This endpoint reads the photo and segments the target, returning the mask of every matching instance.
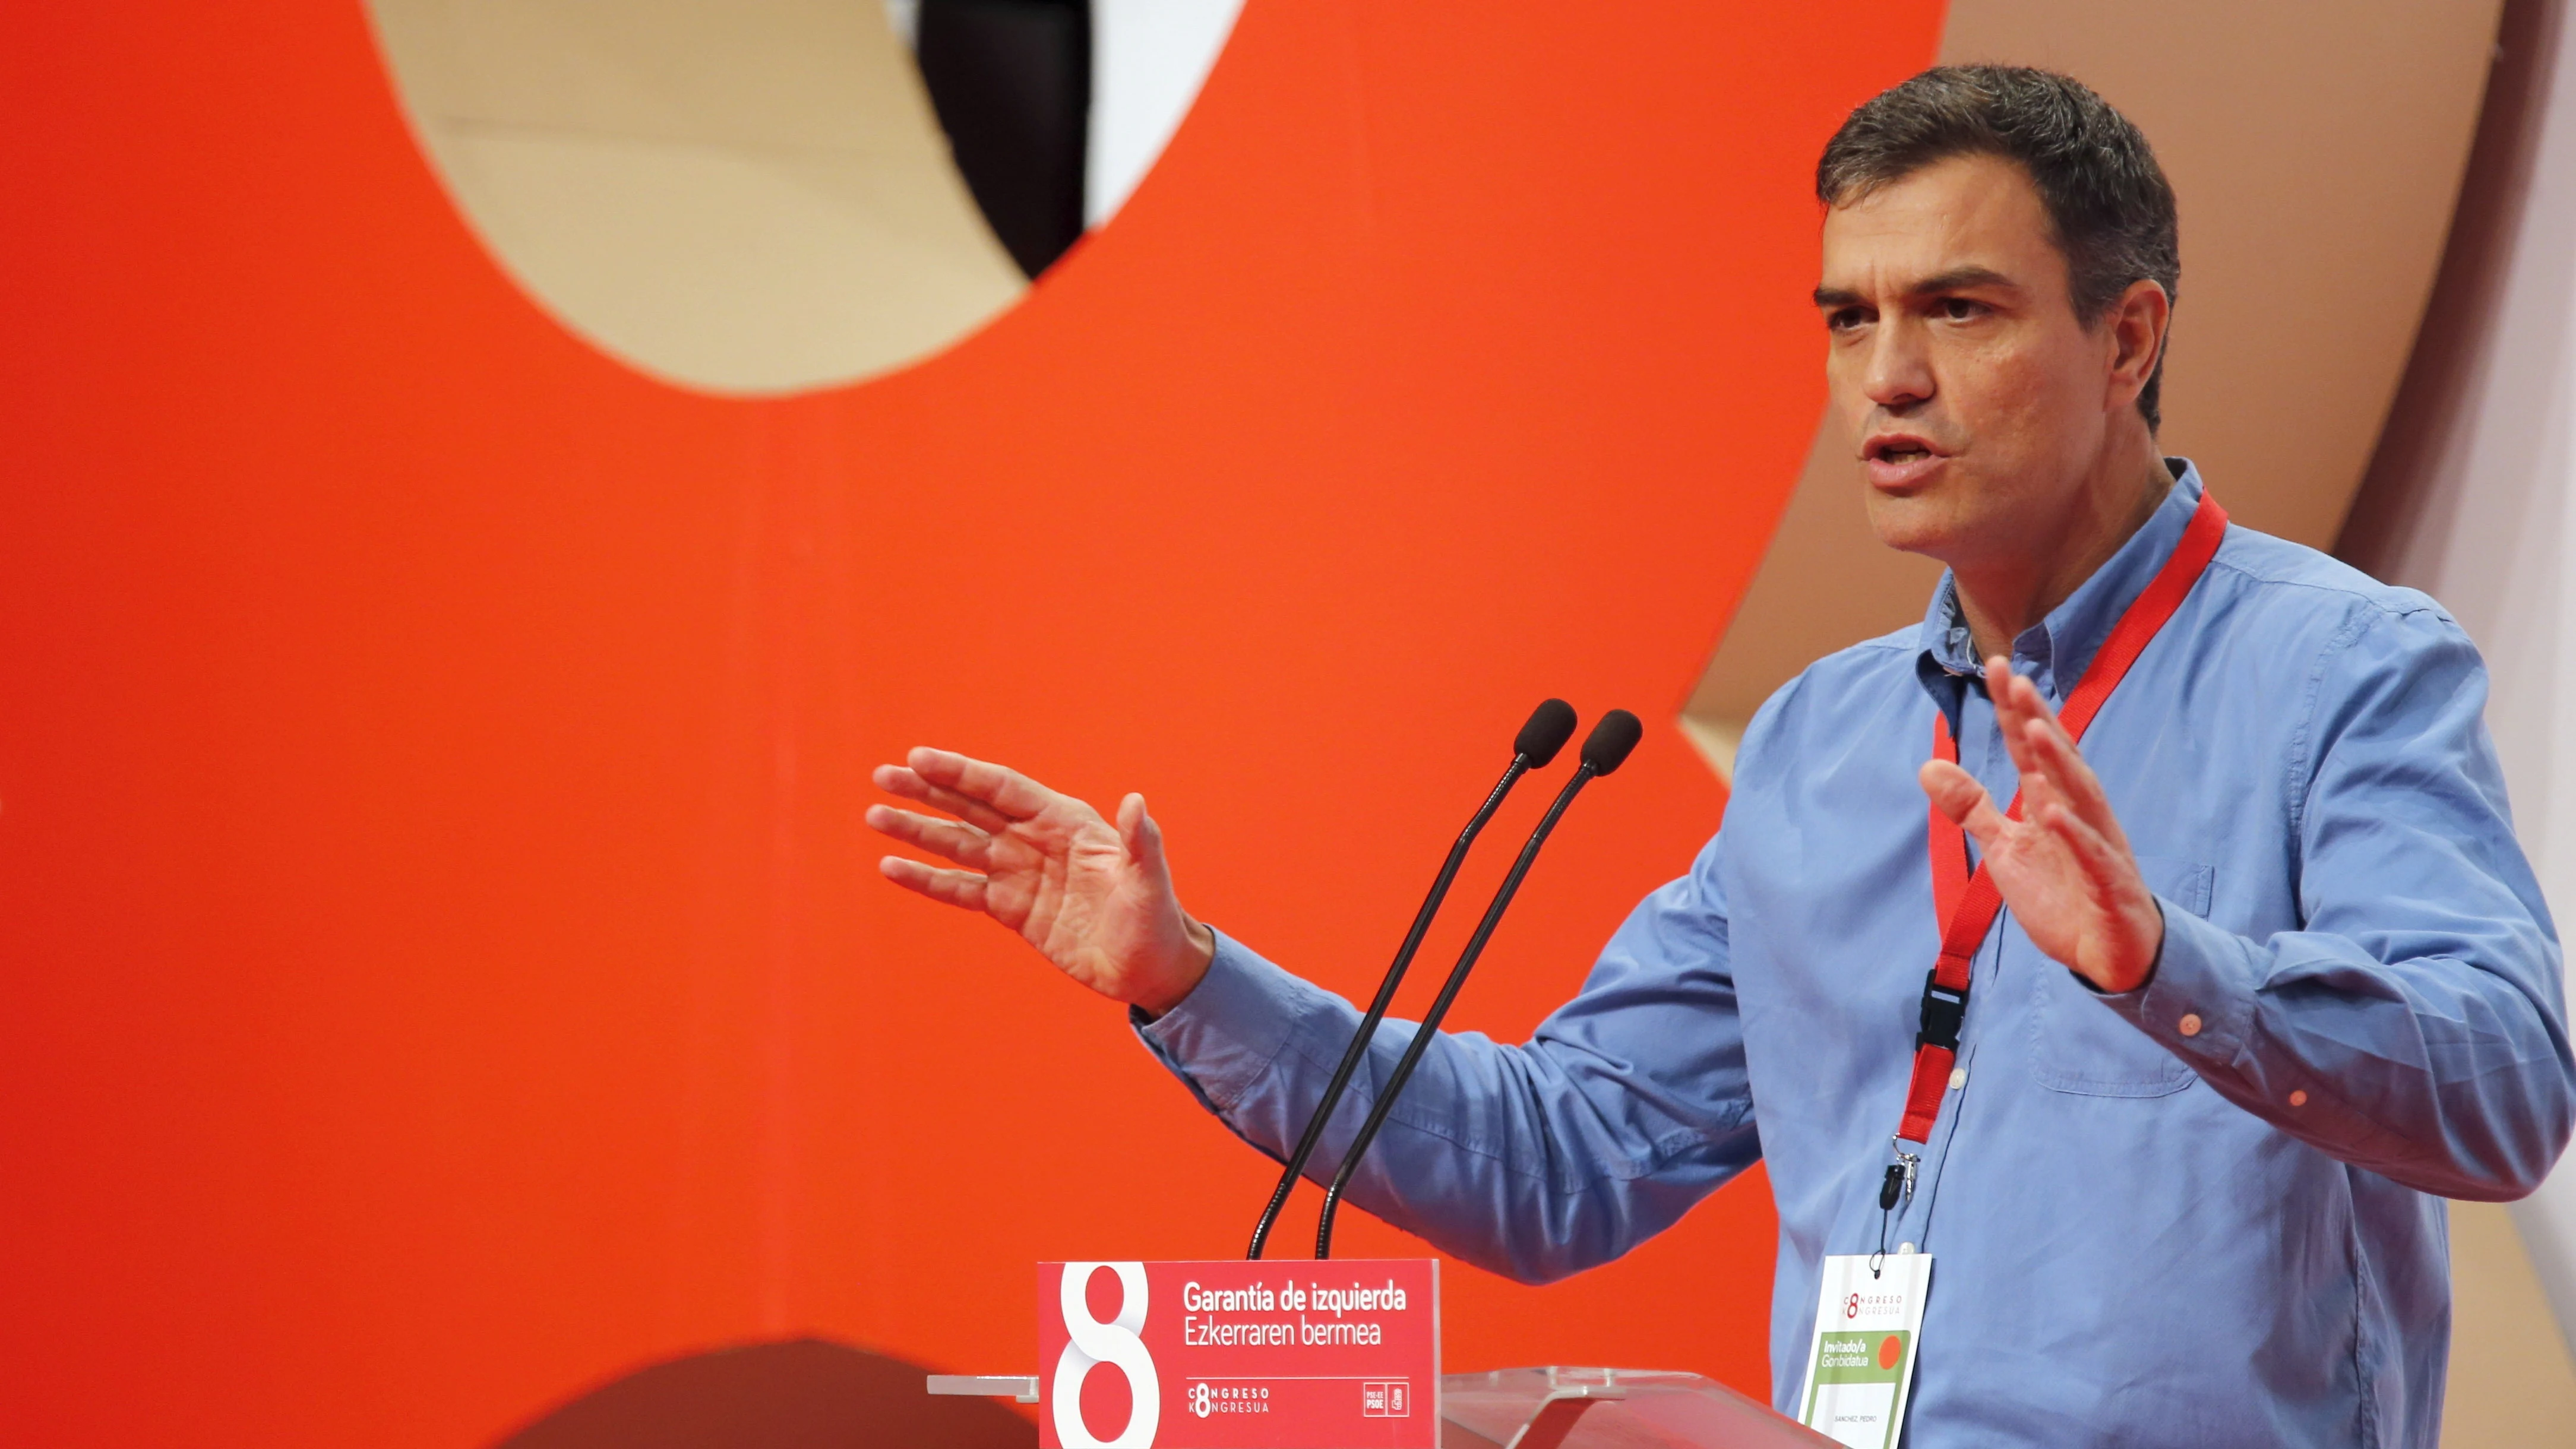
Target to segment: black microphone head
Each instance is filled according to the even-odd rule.
[[[1578,723],[1577,712],[1563,699],[1549,698],[1535,709],[1516,737],[1515,754],[1527,760],[1529,768],[1542,768],[1549,764],[1573,735]]]
[[[1603,716],[1587,737],[1580,751],[1580,763],[1597,776],[1605,776],[1617,770],[1642,738],[1642,726],[1637,716],[1623,709],[1613,709]]]

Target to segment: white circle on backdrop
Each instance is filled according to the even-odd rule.
[[[1017,302],[1029,285],[986,222],[956,165],[900,29],[919,0],[679,0],[642,8],[575,0],[366,0],[380,48],[416,137],[470,229],[518,285],[565,328],[638,371],[696,391],[767,396],[848,384],[916,362],[957,342]],[[1242,0],[1090,0],[1091,92],[1085,162],[1085,224],[1104,224],[1157,160],[1229,37]]]

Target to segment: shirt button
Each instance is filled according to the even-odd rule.
[[[2295,1090],[2289,1094],[2288,1101],[2292,1107],[2303,1107],[2308,1099],[2308,1094],[2302,1089]]]
[[[1967,1071],[1963,1068],[1954,1068],[1948,1079],[1948,1086],[1950,1090],[1958,1090],[1964,1088],[1967,1081]]]
[[[2203,1023],[2202,1018],[2196,1013],[2185,1013],[2178,1022],[2178,1029],[2184,1037],[2196,1037],[2202,1029]]]

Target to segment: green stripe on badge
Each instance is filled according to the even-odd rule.
[[[1896,1383],[1903,1379],[1911,1335],[1905,1329],[1876,1332],[1828,1332],[1821,1335],[1816,1368],[1816,1384]]]

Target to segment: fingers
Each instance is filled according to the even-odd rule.
[[[2065,805],[2109,840],[2125,849],[2125,839],[2099,780],[2082,755],[2079,747],[2031,681],[2010,672],[2008,661],[1999,655],[1987,661],[1986,680],[2007,749],[2021,778],[2026,819],[2051,802]]]
[[[903,857],[887,856],[879,861],[880,873],[897,885],[939,902],[980,913],[985,909],[987,883],[985,876],[967,871],[935,868]]]
[[[2001,655],[1988,659],[1985,671],[1988,697],[1996,711],[1998,727],[2017,772],[2027,779],[2036,769],[2027,745],[2027,727],[2036,720],[2046,720],[2053,726],[2055,719],[2031,682],[2011,672],[2008,661]]]
[[[2087,880],[2098,903],[2110,909],[2133,888],[2142,884],[2126,851],[2115,847],[2076,814],[2061,804],[2051,806],[2041,813],[2037,822],[2065,843]]]
[[[2065,805],[2113,843],[2125,848],[2125,839],[2098,778],[2081,756],[2080,748],[2030,680],[2011,673],[2008,662],[1999,655],[1986,663],[1988,688],[1997,710],[1998,724],[2022,781],[2027,814],[2052,801]]]
[[[2126,839],[2099,779],[2062,728],[2026,727],[2025,745],[2038,765],[2040,774],[2052,787],[2052,793],[2084,822],[2110,842],[2125,850]]]
[[[2037,820],[2040,811],[2050,806],[2064,804],[2064,798],[2047,771],[2041,768],[2037,758],[2028,758],[2027,763],[2022,766],[2017,789],[2018,798],[2017,809],[2018,819]],[[2026,757],[2030,754],[2026,749],[2018,753]]]
[[[1131,792],[1122,799],[1116,819],[1117,829],[1130,855],[1151,879],[1168,880],[1168,872],[1159,825],[1153,820],[1142,795]]]
[[[881,765],[872,772],[872,781],[887,793],[915,801],[956,816],[989,834],[1005,830],[1014,822],[998,810],[982,802],[930,782],[913,769],[903,766]]]
[[[1056,794],[1015,771],[949,751],[918,747],[908,752],[907,765],[925,781],[989,806],[1011,820],[1027,820],[1040,812],[1056,798]]]
[[[869,807],[862,818],[869,827],[892,838],[979,871],[990,869],[991,837],[987,832],[970,825],[877,805]]]
[[[1964,769],[1948,761],[1934,760],[1923,765],[1919,777],[1923,789],[1943,815],[1961,827],[1988,851],[2008,822],[1995,807],[1989,793]]]

